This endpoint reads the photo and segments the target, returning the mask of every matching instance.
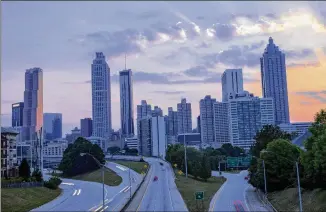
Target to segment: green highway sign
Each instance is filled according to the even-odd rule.
[[[227,167],[238,167],[239,160],[238,157],[227,157]]]
[[[198,200],[203,200],[204,198],[204,192],[202,191],[197,191],[199,192],[195,192],[195,199]]]

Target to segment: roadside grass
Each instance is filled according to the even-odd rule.
[[[87,181],[102,183],[102,171],[101,169],[97,169],[97,170],[87,173],[71,177],[71,179]],[[106,185],[113,186],[118,186],[122,182],[122,178],[113,171],[107,168],[105,168],[104,177],[104,181]]]
[[[208,179],[207,178],[207,182],[201,179],[196,179],[192,176],[188,174],[188,180],[182,173],[181,175],[176,172],[175,171],[176,177],[175,182],[186,204],[189,211],[191,212],[204,211],[208,211],[209,209],[210,202],[213,197],[225,181],[226,179],[223,177],[215,177],[213,176]],[[197,208],[197,204],[195,198],[195,192],[197,192],[198,191],[204,191],[204,199],[203,201],[204,209],[201,208],[202,201],[198,201],[198,204],[199,208]]]
[[[111,160],[111,162],[112,162],[123,165],[123,166],[128,167],[130,166],[130,168],[140,174],[145,174],[147,170],[149,167],[148,163],[146,162],[131,161],[117,160]]]
[[[38,207],[54,199],[60,195],[61,189],[52,190],[45,187],[35,187],[31,188],[1,188],[1,211],[8,212],[26,212]]]
[[[272,205],[279,211],[299,211],[298,191],[297,188],[289,188],[282,191],[273,192],[268,194],[268,198]],[[320,211],[326,211],[326,190],[319,189],[311,190],[306,190],[302,189],[302,191],[303,211],[315,212]]]

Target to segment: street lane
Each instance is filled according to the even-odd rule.
[[[143,183],[146,187],[145,191],[136,210],[137,211],[188,211],[182,198],[179,192],[176,187],[174,180],[174,176],[173,171],[168,163],[156,158],[144,158],[149,164],[150,162],[151,167],[148,174],[148,182]],[[156,181],[153,180],[156,175],[159,179]],[[160,165],[160,162],[162,162],[163,166]],[[129,209],[128,211],[133,209]]]
[[[248,175],[248,171],[243,171],[238,174],[224,173],[223,171],[222,175],[227,178],[227,180],[217,192],[214,196],[210,204],[210,210],[208,211],[236,211],[241,207],[246,211],[250,211],[247,204],[245,196],[246,194],[246,190],[249,186],[248,182],[244,178]],[[212,174],[214,176],[220,176],[219,172],[213,171]]]

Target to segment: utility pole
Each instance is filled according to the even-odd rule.
[[[267,199],[267,189],[266,174],[265,163],[263,159],[262,163],[263,161],[263,166],[264,176],[264,180],[265,192],[265,196]]]
[[[187,153],[186,138],[184,133],[184,144],[185,152],[184,150],[185,154],[184,152],[185,156],[184,154],[185,161],[185,164],[186,178],[188,178],[187,161]]]
[[[302,203],[301,190],[300,181],[299,170],[298,163],[297,161],[295,162],[296,166],[297,178],[298,188],[299,198],[299,202],[300,212],[303,212]]]
[[[131,180],[130,167],[130,161],[129,163],[129,187],[130,185],[129,189],[130,193],[129,191],[130,195],[130,201],[132,196],[131,193]]]

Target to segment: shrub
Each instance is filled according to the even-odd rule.
[[[56,177],[51,177],[48,181],[44,181],[44,186],[50,189],[54,189],[53,190],[57,189],[60,184],[61,184],[62,180],[60,178]]]
[[[32,178],[34,178],[32,181],[42,182],[43,180],[42,173],[38,170],[34,170],[32,174]]]

